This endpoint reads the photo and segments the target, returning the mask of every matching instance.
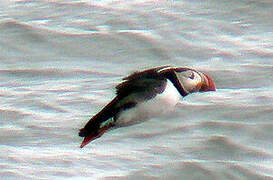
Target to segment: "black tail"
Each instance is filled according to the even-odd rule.
[[[115,105],[117,103],[118,99],[118,97],[116,97],[108,104],[98,113],[91,118],[84,127],[85,128],[80,129],[79,136],[84,137],[89,135],[95,133],[95,131],[99,129],[101,124],[102,123],[110,118],[111,118],[116,114],[116,110]]]
[[[84,127],[85,128],[80,129],[79,136],[84,137],[86,137],[85,138],[81,146],[82,147],[89,143],[91,141],[101,136],[106,130],[112,126],[112,124],[110,125],[106,125],[105,127],[101,127],[101,124],[111,118],[115,115],[117,110],[116,110],[115,106],[118,100],[118,97],[116,97],[108,104],[98,113],[90,119]]]

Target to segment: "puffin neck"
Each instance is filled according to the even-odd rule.
[[[166,72],[163,74],[166,78],[170,80],[179,92],[183,97],[187,96],[189,93],[190,92],[186,91],[183,85],[183,84],[180,83],[174,71],[169,71],[167,72]]]
[[[188,95],[189,94],[185,89],[183,85],[184,84],[181,84],[177,78],[175,78],[173,84],[174,82],[174,85],[178,90],[180,94],[184,97]]]

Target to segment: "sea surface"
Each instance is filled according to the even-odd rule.
[[[0,5],[0,179],[40,179],[44,180],[59,179],[160,179],[245,180],[273,179],[273,0],[156,0],[152,1],[136,0],[50,0],[1,0]],[[136,71],[161,65],[170,65],[191,67],[207,73],[216,82],[217,92],[198,93],[187,96],[180,102],[172,113],[133,126],[115,129],[106,133],[82,149],[78,148],[83,138],[78,136],[78,130],[109,101],[115,96],[115,86],[122,81],[122,77]]]

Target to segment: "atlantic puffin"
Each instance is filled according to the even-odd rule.
[[[104,132],[113,127],[122,127],[136,124],[141,122],[168,112],[172,111],[181,98],[195,92],[215,91],[216,87],[214,81],[206,74],[190,68],[184,67],[163,66],[157,67],[143,71],[134,72],[134,73],[124,78],[122,82],[116,86],[116,97],[109,103],[98,113],[92,117],[82,129],[80,129],[79,136],[84,137],[84,139],[80,146],[81,149],[90,142],[104,134]]]

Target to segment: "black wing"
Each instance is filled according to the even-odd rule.
[[[138,93],[145,96],[145,97],[149,99],[155,96],[156,94],[161,93],[164,91],[166,83],[166,78],[157,72],[157,71],[161,69],[169,66],[161,66],[163,67],[159,67],[140,72],[136,72],[124,78],[125,81],[120,84],[116,86],[116,94],[121,98],[127,97],[131,94]]]

